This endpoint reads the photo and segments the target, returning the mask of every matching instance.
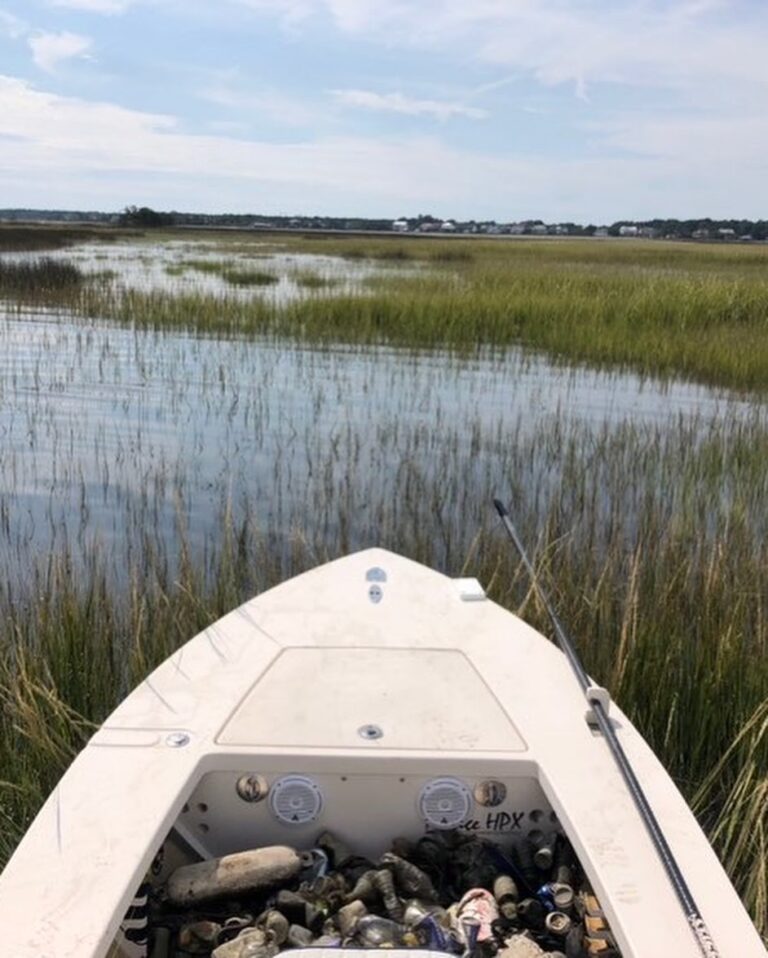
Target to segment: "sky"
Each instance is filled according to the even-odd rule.
[[[768,0],[0,0],[0,207],[116,210],[135,204],[160,210],[387,217],[430,213],[437,216],[505,222],[537,217],[549,222],[611,223],[619,219],[768,217]]]

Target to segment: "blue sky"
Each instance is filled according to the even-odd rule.
[[[756,0],[0,0],[0,206],[118,210],[129,204],[193,211],[397,216],[425,212],[461,218],[598,222],[658,216],[767,217],[768,147],[768,3]]]

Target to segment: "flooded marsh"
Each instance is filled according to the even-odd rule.
[[[128,291],[153,297],[175,297],[182,295],[216,302],[229,297],[242,304],[253,300],[278,306],[307,297],[308,291],[332,289],[347,295],[363,295],[365,282],[383,275],[392,276],[392,267],[363,257],[354,261],[318,252],[290,251],[260,239],[234,247],[226,242],[170,240],[161,244],[132,239],[112,243],[85,243],[46,253],[45,262],[76,270],[86,279],[99,280],[107,274],[111,281],[111,293],[100,305],[85,298],[82,305],[97,309],[101,306],[108,316],[121,295]],[[25,252],[5,254],[4,259],[21,267],[41,260]],[[95,291],[103,290],[103,283],[94,282]],[[189,326],[194,329],[196,319],[190,315]]]
[[[8,855],[25,824],[88,732],[147,670],[208,622],[256,592],[326,559],[377,543],[454,575],[478,575],[496,600],[548,630],[495,517],[491,497],[505,498],[592,673],[633,717],[691,801],[761,930],[766,933],[768,790],[765,702],[768,697],[768,511],[767,346],[763,252],[641,245],[289,239],[239,234],[220,239],[173,235],[166,242],[140,238],[1,255],[0,269],[50,258],[83,276],[75,291],[0,288],[0,758],[0,859]],[[270,280],[232,281],[231,272]]]

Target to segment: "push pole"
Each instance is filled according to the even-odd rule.
[[[704,958],[720,958],[720,954],[690,891],[681,871],[613,727],[607,713],[607,693],[591,682],[568,635],[538,580],[536,573],[510,518],[508,510],[496,497],[493,502],[553,626],[558,646],[567,658],[587,700],[600,730],[605,739],[683,910],[684,914]]]

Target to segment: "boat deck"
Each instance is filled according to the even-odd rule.
[[[566,832],[603,906],[624,958],[700,958],[700,951],[604,742],[586,720],[587,705],[562,653],[522,621],[488,600],[473,580],[453,580],[384,550],[369,550],[325,565],[272,589],[219,620],[169,658],[119,706],[74,763],[44,807],[0,879],[0,915],[6,953],[18,958],[103,958],[132,898],[166,835],[175,826],[201,854],[219,854],[249,845],[278,843],[307,848],[321,829],[337,830],[351,846],[380,855],[395,834],[424,834],[419,798],[426,783],[442,775],[461,780],[472,794],[484,779],[503,781],[508,795],[498,809],[474,806],[463,826],[481,834],[511,836],[546,817]],[[615,704],[609,714],[723,958],[765,958],[765,949],[692,813],[650,749]],[[288,774],[309,777],[322,793],[321,814],[306,823],[280,822],[265,802],[249,805],[237,797],[237,780],[256,773],[271,783]]]

